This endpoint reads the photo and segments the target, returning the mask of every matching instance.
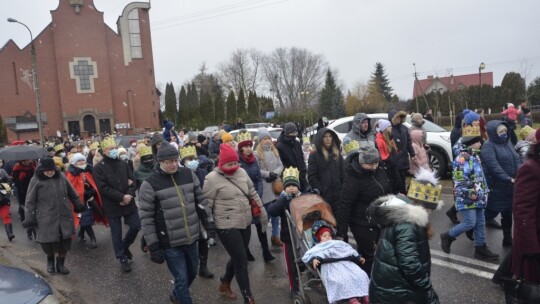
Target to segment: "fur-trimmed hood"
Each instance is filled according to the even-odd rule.
[[[401,124],[401,122],[400,118],[402,117],[406,117],[407,115],[408,114],[404,111],[400,111],[392,110],[388,112],[388,120],[390,120],[393,126],[397,126],[397,125]]]
[[[405,203],[401,205],[383,204],[396,197],[393,195],[380,197],[369,206],[367,212],[372,222],[383,227],[391,226],[395,224],[406,223],[410,223],[422,227],[426,227],[429,220],[428,212],[421,206],[408,204]]]

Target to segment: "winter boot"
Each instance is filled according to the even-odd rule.
[[[51,274],[55,273],[55,258],[54,256],[50,257],[48,255],[47,260],[47,272]]]
[[[10,224],[6,224],[5,227],[5,228],[7,235],[9,241],[13,241],[11,240],[15,238],[15,237],[13,233],[13,228],[11,222]]]
[[[140,247],[141,245],[141,250],[143,253],[147,253],[149,249],[145,239],[143,235],[141,238],[141,242]]]
[[[271,253],[269,249],[269,246],[266,232],[262,232],[262,225],[259,223],[260,224],[256,224],[257,232],[258,237],[263,251],[263,257],[265,262],[269,262],[275,259],[275,258]]]
[[[65,274],[65,275],[69,274],[69,270],[64,266],[65,258],[66,257],[57,257],[56,260],[56,269],[57,273]]]
[[[251,253],[249,248],[246,248],[247,260],[250,261],[255,261],[255,259],[253,255]]]
[[[449,236],[448,232],[445,232],[447,233],[440,234],[441,242],[441,246],[442,250],[446,253],[450,253],[450,249],[452,242],[456,240],[456,238]]]
[[[231,282],[225,281],[221,279],[220,280],[221,282],[219,288],[219,292],[224,295],[226,299],[232,300],[236,300],[237,299],[237,295],[232,291],[231,286],[230,287]]]
[[[32,240],[33,238],[33,233],[31,232],[35,229],[29,228],[27,230],[27,236],[28,240]]]
[[[174,294],[171,294],[169,298],[171,303],[172,304],[180,304],[180,303],[177,298],[176,298]]]
[[[82,226],[79,230],[78,234],[79,240],[81,243],[86,242],[85,236],[84,235],[85,229],[82,228]]]
[[[496,261],[494,260],[498,260],[499,255],[492,252],[487,248],[486,244],[482,245],[484,246],[475,247],[475,258],[480,259],[491,260]]]
[[[497,229],[502,229],[501,223],[500,225],[495,219],[491,219],[491,220],[486,221],[486,226],[489,227]]]
[[[273,246],[281,247],[283,245],[282,241],[281,241],[279,236],[277,237],[271,237],[271,242]]]
[[[86,231],[90,238],[90,248],[94,249],[97,248],[97,243],[95,234],[92,227],[91,226],[87,228]]]
[[[209,271],[207,267],[208,253],[208,245],[205,239],[200,239],[198,244],[199,256],[199,276],[203,278],[213,278],[214,274]]]
[[[251,296],[247,296],[249,297],[244,298],[244,304],[254,304],[256,303],[253,297]]]
[[[457,211],[455,206],[454,204],[446,213],[446,214],[449,218],[453,224],[459,224],[460,222],[458,218],[457,217]]]
[[[466,233],[465,233],[468,239],[471,239],[469,240],[474,241],[474,229],[469,229],[471,230],[466,231]]]

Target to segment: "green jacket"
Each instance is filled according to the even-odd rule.
[[[430,252],[427,234],[425,229],[428,224],[428,214],[423,207],[412,205],[388,206],[383,203],[389,200],[389,196],[379,199],[371,204],[368,210],[370,216],[382,229],[374,261],[369,289],[370,303],[414,303],[418,304],[425,303],[435,304],[440,302],[433,288],[430,278]]]

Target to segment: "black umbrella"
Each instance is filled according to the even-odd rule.
[[[12,146],[0,149],[0,159],[7,161],[11,161],[30,160],[39,159],[45,156],[47,156],[50,154],[42,147],[36,146],[22,145],[17,146]]]

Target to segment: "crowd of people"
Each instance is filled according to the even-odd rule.
[[[248,272],[248,262],[258,260],[249,250],[253,224],[263,253],[262,260],[270,264],[274,259],[269,246],[282,247],[292,295],[301,291],[285,214],[294,198],[306,193],[318,194],[329,204],[336,219],[336,227],[320,222],[312,231],[315,248],[303,261],[317,268],[321,266],[324,284],[332,284],[331,277],[344,270],[338,265],[321,263],[321,255],[332,255],[333,250],[348,251],[348,232],[353,233],[358,269],[353,277],[343,276],[344,286],[359,278],[358,287],[340,297],[333,286],[327,286],[329,302],[347,301],[351,303],[439,303],[438,297],[431,283],[429,240],[435,235],[428,216],[439,205],[440,189],[430,167],[424,120],[432,118],[430,112],[412,114],[410,129],[404,123],[408,113],[390,110],[387,118],[373,123],[364,112],[354,116],[351,130],[342,141],[332,129],[327,128],[328,119],[321,118],[312,143],[305,139],[295,123],[286,123],[276,143],[264,127],[253,137],[248,131],[240,131],[235,138],[224,127],[208,136],[192,132],[176,131],[172,122],[164,122],[162,131],[130,143],[130,147],[119,147],[112,136],[71,147],[66,143],[58,143],[48,148],[50,155],[37,160],[23,160],[7,163],[0,161],[0,213],[10,242],[15,238],[9,211],[12,191],[19,203],[18,213],[29,240],[36,239],[46,255],[48,273],[69,274],[65,260],[73,238],[85,243],[89,237],[90,249],[99,245],[92,227],[96,223],[109,227],[115,256],[122,272],[130,272],[133,258],[131,247],[142,228],[141,250],[148,253],[152,262],[166,263],[174,279],[174,288],[168,299],[173,303],[192,303],[189,287],[196,277],[211,278],[215,275],[208,268],[208,248],[218,240],[230,257],[220,276],[219,292],[227,299],[234,300],[240,296],[246,303],[256,303]],[[464,232],[474,242],[476,259],[498,260],[499,256],[486,247],[485,226],[501,227],[504,247],[513,246],[512,256],[504,258],[494,278],[497,284],[504,276],[521,275],[521,260],[526,259],[525,279],[539,282],[540,265],[540,185],[536,173],[540,166],[540,130],[534,130],[525,118],[519,132],[522,140],[513,145],[511,140],[517,118],[512,104],[502,114],[504,119],[485,122],[480,111],[464,110],[456,119],[456,125],[452,133],[454,201],[446,214],[457,225],[440,235],[442,251],[449,253],[453,241]],[[408,187],[406,175],[412,175],[422,186]],[[238,283],[239,295],[232,289],[233,278]],[[494,219],[501,214],[501,225]],[[123,233],[122,218],[128,232]]]

